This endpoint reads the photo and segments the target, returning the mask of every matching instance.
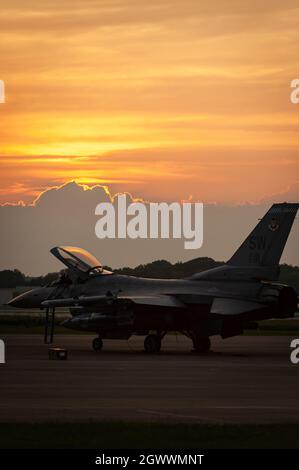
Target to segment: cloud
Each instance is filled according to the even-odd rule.
[[[1,171],[0,176],[0,203],[22,201],[29,203],[46,187],[60,186],[67,181],[75,180],[79,183],[94,185],[108,185],[112,192],[125,191],[131,192],[137,197],[158,201],[182,200],[188,198],[191,193],[195,199],[205,202],[216,202],[226,204],[238,204],[246,201],[256,203],[265,198],[277,193],[297,180],[299,166],[297,149],[290,148],[286,151],[277,145],[269,149],[262,145],[241,146],[236,140],[233,130],[231,140],[224,146],[213,139],[213,131],[210,132],[210,144],[202,145],[202,148],[192,147],[187,148],[178,144],[168,148],[157,147],[120,150],[82,157],[76,157],[65,155],[55,155],[0,156]]]
[[[200,250],[184,250],[183,240],[133,240],[129,239],[99,240],[95,235],[95,224],[99,217],[95,215],[95,206],[101,202],[108,202],[114,200],[107,187],[99,186],[89,187],[70,182],[59,187],[51,188],[45,191],[30,205],[10,205],[0,206],[1,233],[0,238],[0,269],[17,268],[28,274],[36,275],[61,269],[60,263],[50,255],[49,250],[55,245],[71,245],[83,247],[100,259],[103,264],[114,267],[133,266],[159,259],[166,259],[173,262],[187,260],[200,256],[210,256],[218,260],[227,260],[269,207],[269,203],[255,205],[246,204],[241,206],[205,205],[204,212],[204,244]],[[296,223],[284,253],[283,260],[293,264],[299,264],[299,254],[297,248],[299,223]]]

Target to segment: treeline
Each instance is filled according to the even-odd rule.
[[[0,271],[0,288],[13,288],[17,286],[42,286],[46,285],[50,283],[56,279],[59,273],[49,273],[45,276],[31,277],[27,276],[20,271],[16,269],[12,270],[4,270]]]
[[[196,273],[222,265],[223,263],[214,261],[212,258],[202,257],[185,262],[180,262],[173,264],[165,260],[158,260],[147,264],[143,264],[133,268],[126,267],[113,271],[121,274],[131,275],[148,278],[173,278],[175,279],[188,277]]]
[[[202,257],[185,262],[171,263],[165,260],[158,260],[147,264],[143,264],[133,268],[126,267],[114,270],[109,267],[104,267],[107,269],[116,272],[116,273],[148,278],[186,278],[196,273],[222,265],[223,263],[215,261],[212,258]],[[49,273],[45,276],[33,277],[29,277],[16,269],[14,270],[6,270],[0,271],[0,288],[13,288],[17,286],[44,286],[49,284],[57,278],[59,273]],[[280,281],[294,287],[299,294],[299,267],[283,264],[281,267]]]
[[[297,291],[297,292],[299,296],[299,267],[286,264],[284,264],[280,266],[281,270],[280,271],[280,281],[291,286]]]

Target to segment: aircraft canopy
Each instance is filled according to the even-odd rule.
[[[105,274],[110,272],[103,270],[102,266],[98,259],[82,248],[69,246],[61,246],[59,247],[55,247],[50,250],[51,253],[71,270],[80,271],[86,273],[92,271]]]

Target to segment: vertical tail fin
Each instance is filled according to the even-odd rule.
[[[277,268],[292,226],[299,206],[297,203],[282,203],[273,205],[230,259],[227,264],[235,266],[245,267],[262,267]]]

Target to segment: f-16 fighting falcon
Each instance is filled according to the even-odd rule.
[[[185,279],[151,279],[122,275],[104,270],[96,258],[81,248],[61,246],[51,249],[51,253],[68,267],[53,284],[35,289],[19,296],[10,301],[11,305],[22,308],[40,308],[46,310],[45,341],[51,343],[53,339],[54,315],[56,307],[68,307],[72,318],[62,323],[66,328],[96,332],[97,336],[92,342],[93,350],[101,351],[104,339],[129,339],[132,334],[145,336],[144,346],[146,353],[159,353],[163,337],[169,332],[174,331],[182,333],[192,339],[195,351],[204,352],[210,350],[210,336],[219,335],[224,338],[242,334],[244,328],[255,325],[257,320],[292,317],[297,310],[297,294],[292,287],[277,282],[279,274],[279,262],[298,209],[299,204],[291,203],[280,203],[272,206],[226,264],[194,275]]]

